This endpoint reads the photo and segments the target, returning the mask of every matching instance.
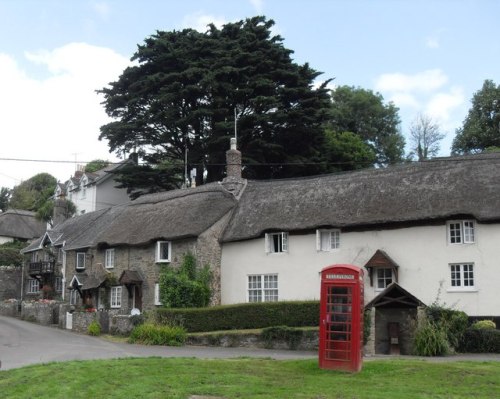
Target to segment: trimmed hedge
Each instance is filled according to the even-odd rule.
[[[460,352],[469,353],[500,353],[500,330],[492,329],[485,329],[469,328],[464,333],[459,350]]]
[[[302,327],[319,325],[319,301],[285,301],[282,302],[251,303],[202,308],[178,309],[158,309],[154,311],[154,319],[157,323],[170,325],[175,324],[180,324],[189,332],[202,332],[226,330],[255,329],[277,326]]]

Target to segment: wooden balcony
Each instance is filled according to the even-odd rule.
[[[54,273],[55,269],[55,262],[56,261],[52,260],[51,261],[47,261],[31,262],[29,265],[29,274],[33,276],[34,275],[39,275],[50,274]]]

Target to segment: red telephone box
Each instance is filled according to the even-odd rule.
[[[324,268],[321,273],[320,322],[319,351],[319,364],[320,368],[344,370],[354,372],[360,371],[362,366],[363,334],[363,319],[364,293],[363,270],[353,265],[339,264]]]

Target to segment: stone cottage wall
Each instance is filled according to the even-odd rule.
[[[0,301],[8,299],[20,299],[21,291],[21,268],[13,266],[0,266]]]
[[[43,325],[50,325],[59,324],[59,303],[54,301],[50,301],[46,302],[23,302],[21,309],[21,319],[36,322]]]

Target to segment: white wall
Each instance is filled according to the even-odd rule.
[[[475,223],[475,244],[448,244],[446,225],[402,228],[391,230],[341,233],[339,249],[332,252],[316,252],[316,234],[289,235],[289,253],[265,254],[264,237],[246,241],[223,244],[221,271],[221,299],[223,304],[247,302],[247,276],[251,274],[278,274],[279,292],[279,300],[294,300],[319,299],[320,285],[320,272],[324,267],[338,263],[348,263],[363,267],[378,249],[383,250],[399,265],[399,284],[408,291],[426,304],[434,303],[440,291],[439,302],[463,310],[471,316],[500,316],[500,301],[497,294],[500,289],[500,224],[487,225]],[[452,292],[449,263],[474,263],[475,290],[471,292]],[[369,285],[368,271],[365,270],[365,302],[369,301],[380,292]]]
[[[15,240],[11,237],[4,236],[0,236],[0,244],[4,244],[5,243],[14,241]]]
[[[125,203],[131,201],[127,193],[125,187],[121,189],[114,187],[119,184],[112,178],[109,178],[103,182],[99,184],[98,189],[95,195],[95,210],[98,210],[108,208],[113,205]]]

